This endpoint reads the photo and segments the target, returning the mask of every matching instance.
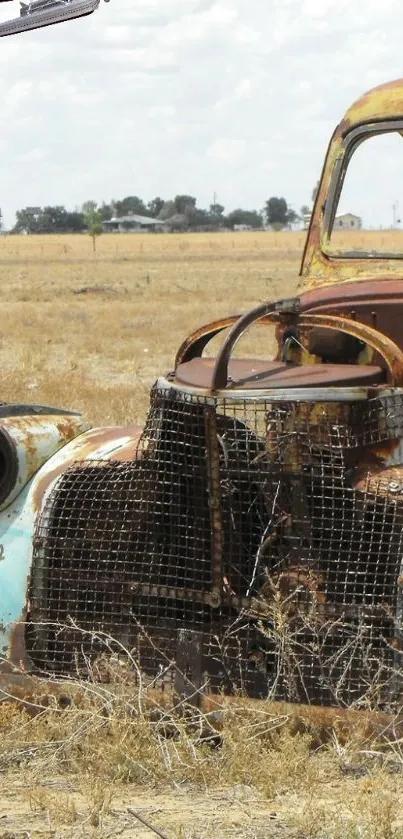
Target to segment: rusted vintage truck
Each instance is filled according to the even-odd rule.
[[[205,325],[184,339],[170,371],[159,377],[152,389],[145,428],[89,428],[84,418],[73,411],[36,405],[0,405],[0,558],[1,686],[5,692],[32,673],[44,678],[86,676],[99,656],[115,651],[137,663],[132,676],[156,688],[213,694],[245,695],[327,705],[393,709],[401,703],[403,687],[403,328],[403,252],[359,251],[338,246],[334,223],[345,174],[358,148],[375,136],[403,133],[403,79],[369,91],[348,110],[333,134],[326,157],[302,259],[299,297],[264,302],[252,311]],[[257,358],[234,357],[233,349],[244,332],[259,323],[263,353]],[[274,328],[277,348],[273,359],[265,358],[266,332]],[[208,343],[221,332],[225,335],[215,359],[205,354]]]

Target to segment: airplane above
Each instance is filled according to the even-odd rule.
[[[0,37],[13,35],[67,21],[91,14],[98,9],[101,0],[32,0],[32,2],[20,2],[20,16],[9,21],[0,24]],[[12,0],[0,0],[0,3],[8,2],[12,2]]]

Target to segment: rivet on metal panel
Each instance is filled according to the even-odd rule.
[[[390,483],[389,481],[388,488],[389,492],[393,494],[400,493],[403,491],[403,484],[395,481],[391,481]]]
[[[208,602],[211,607],[213,608],[217,608],[220,606],[221,602],[221,598],[220,591],[216,589],[213,589],[209,594],[208,598]]]

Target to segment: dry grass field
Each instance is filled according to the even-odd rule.
[[[240,705],[222,717],[222,743],[200,743],[200,728],[170,714],[164,721],[142,712],[141,700],[122,676],[114,694],[104,685],[82,685],[79,703],[63,710],[51,701],[33,718],[16,705],[0,705],[0,839],[136,839],[156,835],[127,810],[132,807],[170,839],[357,839],[401,839],[403,835],[403,749],[399,737],[389,728],[373,737],[362,722],[345,731],[340,723],[325,732],[319,718],[305,726],[286,710],[263,703],[254,709]],[[95,256],[89,237],[1,237],[0,292],[2,315],[0,334],[1,399],[61,405],[83,410],[95,425],[143,422],[146,412],[149,389],[158,374],[171,368],[176,349],[190,330],[221,315],[240,312],[264,299],[291,295],[296,288],[303,233],[231,233],[211,235],[136,235],[100,237]]]
[[[240,312],[270,296],[279,297],[295,288],[303,234],[230,233],[219,235],[105,235],[98,240],[95,257],[89,236],[45,237],[1,237],[0,290],[3,317],[0,329],[0,362],[2,373],[2,400],[21,399],[83,409],[95,424],[138,422],[145,417],[149,389],[157,375],[171,368],[176,351],[186,334],[198,326],[222,315]]]

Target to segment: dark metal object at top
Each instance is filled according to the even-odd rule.
[[[34,0],[31,2],[21,2],[20,7],[20,17],[4,23],[0,23],[0,37],[8,36],[43,27],[67,21],[91,14],[98,8],[101,0]]]

